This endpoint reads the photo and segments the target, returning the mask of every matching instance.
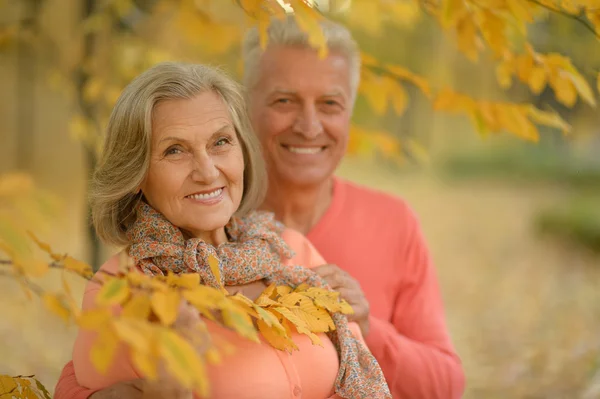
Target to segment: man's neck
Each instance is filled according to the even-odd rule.
[[[296,187],[280,184],[270,183],[267,196],[261,208],[275,213],[277,219],[284,223],[288,227],[298,231],[306,235],[319,221],[328,209],[331,203],[333,195],[333,179],[329,179],[328,181],[312,187]]]

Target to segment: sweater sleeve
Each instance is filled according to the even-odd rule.
[[[97,391],[80,386],[76,378],[72,360],[65,365],[62,371],[56,386],[55,388],[54,399],[87,399],[94,393]]]
[[[367,344],[381,365],[394,398],[419,399],[456,399],[462,396],[465,385],[465,379],[461,363],[453,347],[446,325],[440,291],[436,275],[417,218],[411,210],[406,221],[406,244],[398,261],[404,270],[396,288],[396,299],[391,321],[370,317],[370,332],[366,338]]]

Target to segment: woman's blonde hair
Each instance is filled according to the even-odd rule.
[[[190,99],[204,92],[213,91],[222,98],[230,113],[243,150],[245,168],[244,173],[244,188],[241,202],[236,214],[241,216],[258,207],[264,198],[266,187],[266,172],[259,144],[253,132],[247,111],[244,93],[240,85],[216,68],[203,65],[168,62],[158,64],[147,70],[132,81],[121,94],[110,116],[101,157],[91,181],[90,193],[92,220],[98,235],[104,242],[120,246],[128,245],[126,231],[136,219],[135,207],[141,199],[139,188],[148,172],[151,150],[151,124],[153,111],[157,103],[173,99]]]

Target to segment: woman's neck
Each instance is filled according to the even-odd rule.
[[[277,219],[284,223],[285,226],[306,234],[314,227],[325,213],[331,204],[333,191],[333,178],[319,185],[306,187],[300,187],[269,182],[269,188],[267,196],[260,209],[271,211],[275,213]]]
[[[181,230],[183,234],[186,239],[193,238],[198,238],[211,245],[215,247],[215,248],[224,243],[229,241],[224,227],[223,227],[213,231],[201,231],[192,233],[192,232]]]

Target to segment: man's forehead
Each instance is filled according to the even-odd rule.
[[[321,88],[319,95],[322,96],[333,97],[338,96],[342,96],[345,94],[344,90],[340,87],[341,88],[335,87],[329,88]],[[298,89],[288,88],[279,86],[276,86],[271,90],[271,94],[297,95],[301,94],[302,90]]]

